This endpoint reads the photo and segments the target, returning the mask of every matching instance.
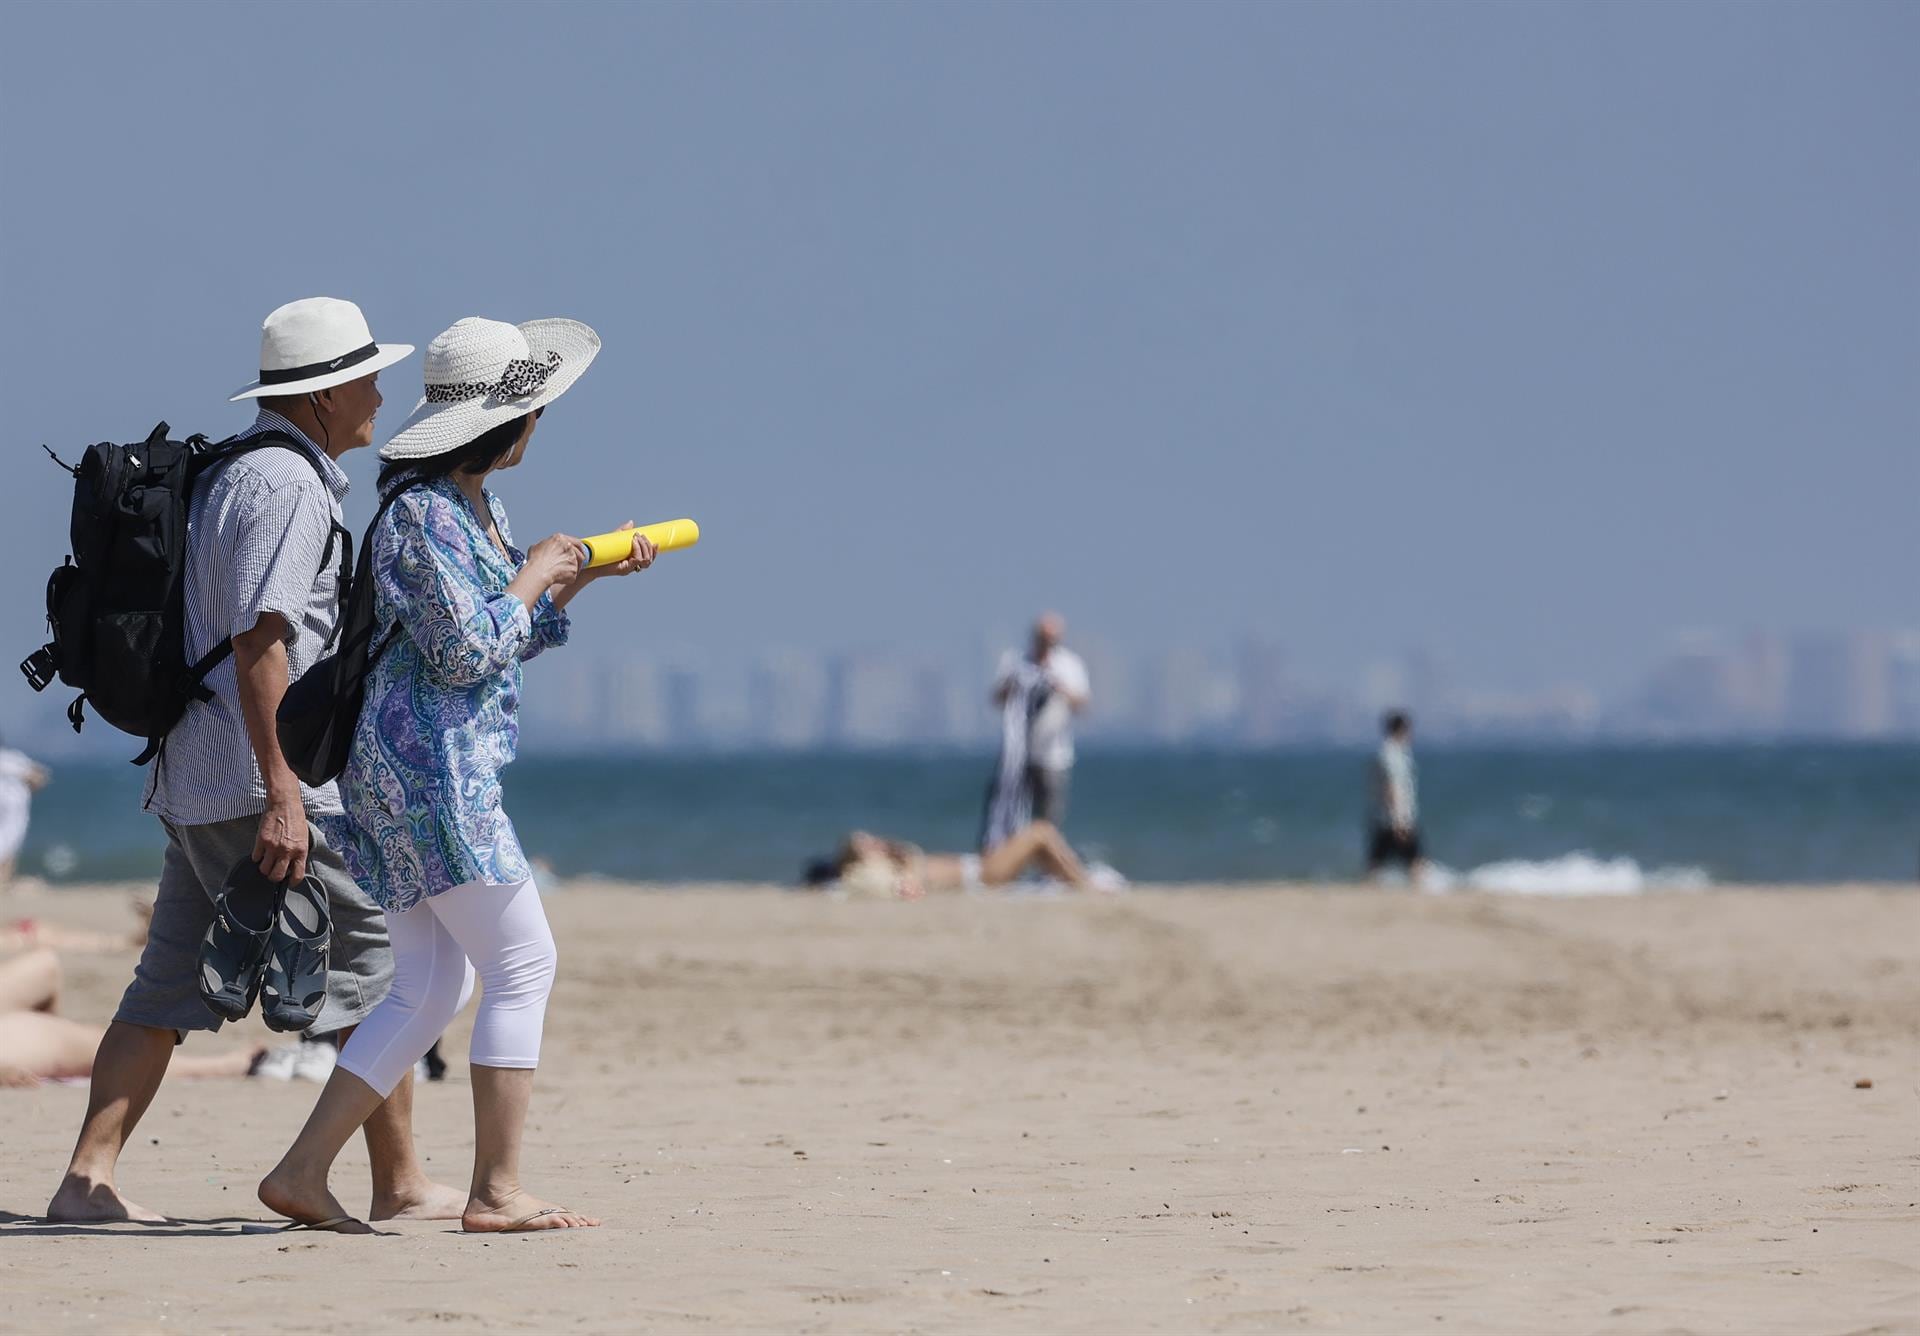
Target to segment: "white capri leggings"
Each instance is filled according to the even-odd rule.
[[[340,1057],[340,1064],[385,1098],[450,1024],[472,994],[476,972],[483,992],[471,1039],[470,1063],[491,1067],[534,1068],[538,1063],[545,1010],[556,971],[556,949],[536,885],[532,879],[508,885],[471,882],[425,899],[405,911],[387,913],[395,970],[389,993],[353,1032]]]

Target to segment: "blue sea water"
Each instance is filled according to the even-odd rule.
[[[1578,891],[1721,882],[1913,881],[1920,866],[1920,747],[1912,745],[1731,745],[1652,748],[1477,749],[1426,747],[1419,751],[1423,821],[1432,857],[1464,878],[1498,888]],[[788,881],[850,828],[863,828],[945,850],[971,845],[991,757],[963,755],[656,755],[525,758],[508,772],[507,803],[529,852],[567,875],[597,873],[627,879]],[[1353,878],[1359,869],[1368,755],[1352,750],[1243,754],[1111,750],[1084,754],[1075,777],[1067,832],[1079,848],[1139,882]],[[154,877],[163,840],[157,821],[139,811],[141,772],[126,763],[77,762],[56,767],[55,782],[38,800],[20,870],[61,882]]]

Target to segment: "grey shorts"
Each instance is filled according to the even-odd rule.
[[[169,836],[147,943],[114,1019],[121,1022],[178,1032],[219,1030],[223,1022],[205,1006],[198,984],[198,953],[228,872],[242,858],[252,854],[260,817],[249,816],[210,824],[178,825],[162,820]],[[386,994],[392,981],[393,963],[384,914],[348,874],[338,853],[328,846],[320,831],[310,824],[309,872],[326,888],[332,920],[327,997],[311,1034],[329,1034],[361,1022]]]
[[[1071,772],[1065,769],[1050,769],[1029,765],[1027,773],[1032,799],[1033,816],[1037,820],[1044,820],[1057,827],[1063,827],[1066,819]]]

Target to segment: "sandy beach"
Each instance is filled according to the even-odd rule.
[[[1745,889],[1618,899],[1441,898],[1324,888],[1142,890],[1117,898],[845,903],[771,890],[675,888],[672,894],[577,882],[549,897],[563,958],[526,1154],[529,1186],[608,1219],[601,1231],[489,1240],[408,1224],[371,1239],[252,1233],[254,1184],[309,1111],[317,1086],[259,1081],[169,1081],[127,1153],[121,1186],[179,1224],[82,1228],[37,1224],[85,1105],[82,1084],[0,1091],[0,1258],[6,1331],[1305,1331],[1920,1332],[1920,894],[1871,888]],[[470,1147],[463,1022],[450,1041],[451,1079],[420,1090],[416,1126],[436,1174],[464,1185]],[[104,929],[124,924],[126,888],[16,892],[5,913]],[[105,1018],[129,974],[131,956],[69,956],[67,1015]],[[365,1159],[352,1147],[334,1181],[349,1206],[365,1208]],[[191,1045],[201,1051],[265,1034],[249,1025]]]

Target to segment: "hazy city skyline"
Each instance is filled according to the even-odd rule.
[[[1079,730],[1090,741],[1248,747],[1368,742],[1386,708],[1411,708],[1424,736],[1441,741],[1534,741],[1818,738],[1867,740],[1920,737],[1920,632],[1781,633],[1689,633],[1656,654],[1630,689],[1610,696],[1575,680],[1527,691],[1497,690],[1463,677],[1443,657],[1420,648],[1328,680],[1298,673],[1283,645],[1246,637],[1227,647],[1188,647],[1157,655],[1129,658],[1100,636],[1073,642],[1093,674],[1094,694]],[[998,642],[985,635],[971,664],[872,648],[817,655],[788,650],[717,668],[696,658],[661,665],[623,659],[557,661],[545,671],[553,685],[528,712],[531,743],[540,746],[852,748],[916,745],[990,746],[997,737],[997,716],[986,699]]]
[[[156,419],[220,434],[247,419],[223,397],[252,374],[261,315],[289,297],[326,292],[360,300],[380,337],[423,343],[458,315],[577,315],[601,329],[607,349],[501,486],[521,539],[691,513],[706,541],[629,586],[586,596],[571,654],[673,664],[677,646],[701,646],[700,676],[675,690],[718,699],[773,644],[817,660],[853,644],[957,666],[969,637],[1053,603],[1128,663],[1174,651],[1229,655],[1238,639],[1283,646],[1292,672],[1327,685],[1423,645],[1478,691],[1520,699],[1580,681],[1605,702],[1627,696],[1673,627],[1903,624],[1913,604],[1885,576],[1915,569],[1912,367],[1920,363],[1920,181],[1911,166],[1920,8],[1891,5],[1398,5],[565,6],[386,6],[364,25],[317,8],[207,4],[113,9],[21,6],[0,56],[0,167],[8,184],[1,343],[15,385],[0,614],[14,661],[40,643],[44,574],[64,553],[68,487],[37,449],[143,436]],[[0,727],[37,728],[61,706],[18,685],[0,694]],[[418,357],[383,378],[389,431],[417,395]],[[288,99],[282,84],[346,72],[352,96]],[[351,522],[365,521],[374,459],[349,455]],[[471,78],[511,53],[511,95],[474,97]],[[761,692],[770,729],[794,708]]]
[[[1301,670],[1287,646],[1256,637],[1130,657],[1098,633],[1074,640],[1093,677],[1093,702],[1078,728],[1089,744],[1244,749],[1369,745],[1386,708],[1411,709],[1423,740],[1443,744],[1920,738],[1920,631],[1784,632],[1691,631],[1649,648],[1645,667],[1624,690],[1608,693],[1574,679],[1516,692],[1473,681],[1443,654],[1419,647],[1326,677]],[[659,660],[590,651],[550,656],[528,668],[530,688],[523,703],[523,744],[532,752],[618,751],[988,749],[998,741],[998,720],[986,697],[996,661],[1017,640],[985,632],[958,656],[870,646],[815,652],[786,647],[737,658],[682,645]],[[56,712],[30,721],[13,739],[50,756],[116,756],[129,751],[122,736],[101,728],[77,739]]]

